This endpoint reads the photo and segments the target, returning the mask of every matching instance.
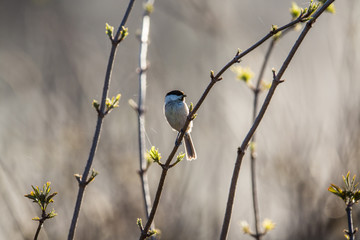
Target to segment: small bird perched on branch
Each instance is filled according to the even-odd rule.
[[[164,109],[164,113],[167,120],[170,126],[179,133],[184,126],[189,113],[189,109],[186,103],[185,104],[185,99],[186,95],[181,91],[177,90],[174,90],[167,93],[165,97]],[[197,158],[195,149],[192,140],[190,133],[192,129],[193,124],[192,121],[189,124],[184,136],[185,148],[186,156],[187,160],[194,160]]]

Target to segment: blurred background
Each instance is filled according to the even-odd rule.
[[[93,99],[100,100],[110,47],[110,43],[105,33],[105,22],[118,27],[129,1],[106,0],[102,1],[86,0],[0,0],[0,211],[0,239],[32,239],[38,224],[30,219],[40,215],[38,207],[23,196],[31,191],[31,185],[42,186],[47,180],[58,194],[52,206],[59,216],[47,221],[40,235],[40,239],[66,239],[78,189],[74,174],[83,172],[90,148],[97,117],[91,103]],[[278,87],[268,110],[257,132],[258,144],[257,176],[259,193],[260,221],[270,217],[277,227],[263,239],[341,239],[347,226],[344,203],[326,190],[331,183],[342,185],[341,177],[350,170],[352,174],[360,174],[360,69],[359,32],[360,2],[355,0],[335,2],[336,14],[323,13],[307,36],[283,77],[286,81]],[[208,83],[210,70],[218,71],[234,56],[238,48],[245,50],[267,33],[273,24],[281,26],[289,22],[291,0],[224,1],[206,0],[156,1],[151,20],[146,111],[147,148],[156,145],[164,158],[171,152],[176,136],[167,124],[162,112],[164,96],[169,90],[180,89],[188,95],[187,102],[197,102]],[[162,234],[162,239],[217,239],[220,233],[232,171],[236,157],[236,152],[251,125],[253,95],[244,83],[236,80],[233,72],[224,73],[224,79],[215,86],[198,112],[192,135],[199,159],[192,162],[183,161],[169,172],[155,221]],[[129,99],[138,100],[138,77],[137,73],[139,45],[136,34],[141,25],[143,1],[136,1],[127,24],[130,34],[118,47],[109,95],[122,94],[119,107],[106,117],[93,167],[99,174],[86,190],[76,234],[76,239],[138,239],[139,230],[135,220],[139,217],[145,219],[138,169],[137,115],[128,104]],[[241,169],[228,239],[252,239],[241,232],[240,221],[247,221],[254,230],[250,181],[249,155],[246,153]],[[271,68],[279,69],[299,33],[293,32],[288,34],[276,44],[263,80],[272,81]],[[257,77],[268,43],[242,59],[241,66],[249,66]],[[152,200],[160,177],[160,167],[154,164],[148,169]],[[354,226],[360,225],[360,206],[354,206]],[[299,0],[298,5],[304,8],[308,6],[308,1]]]

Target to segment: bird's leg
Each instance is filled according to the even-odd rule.
[[[180,135],[181,132],[178,132],[177,137],[175,141],[175,145],[178,146],[179,146],[183,143],[182,142],[178,143],[178,139]]]

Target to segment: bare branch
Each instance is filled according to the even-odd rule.
[[[142,27],[140,39],[139,68],[139,97],[137,107],[136,107],[138,115],[138,131],[139,153],[139,161],[140,165],[139,174],[141,182],[143,196],[146,216],[148,220],[151,209],[151,200],[147,174],[148,165],[145,156],[145,137],[146,137],[144,108],[145,108],[146,93],[147,77],[147,68],[148,70],[147,55],[149,42],[150,20],[150,15],[154,2],[154,0],[146,0],[144,6],[144,12],[142,22]],[[155,229],[155,224],[153,220],[150,228]],[[152,239],[155,239],[155,236],[151,236]]]
[[[225,240],[227,237],[232,211],[238,177],[243,157],[245,153],[247,147],[250,141],[261,121],[268,107],[275,90],[279,83],[283,82],[281,78],[303,40],[312,26],[312,25],[316,20],[334,0],[328,0],[312,17],[307,23],[305,27],[296,41],[284,62],[278,74],[273,73],[274,78],[270,89],[265,99],[260,111],[257,116],[250,130],[246,136],[241,146],[238,150],[235,165],[231,182],[225,214],[221,233],[220,240]]]
[[[97,122],[93,139],[92,144],[87,162],[84,171],[82,175],[81,182],[79,182],[79,188],[77,198],[71,223],[68,235],[68,240],[74,239],[75,231],[80,210],[82,201],[87,184],[87,180],[90,170],[96,151],[100,137],[101,130],[104,116],[105,116],[105,104],[110,84],[112,69],[115,58],[116,50],[118,45],[120,41],[117,41],[120,37],[121,30],[124,26],[131,11],[135,0],[130,0],[126,11],[121,23],[115,36],[114,40],[116,41],[112,40],[112,46],[108,62],[104,83],[100,108],[98,115]]]

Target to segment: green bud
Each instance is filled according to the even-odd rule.
[[[335,14],[336,12],[334,3],[332,3],[327,7],[326,11],[330,13]],[[327,0],[317,0],[322,4],[324,4],[326,1]]]
[[[249,85],[251,82],[252,77],[253,79],[254,74],[249,67],[244,68],[240,66],[235,66],[237,67],[232,67],[231,70],[232,71],[236,74],[236,78],[239,80],[243,81]]]
[[[280,30],[278,33],[277,31],[277,33],[273,35],[274,40],[277,40],[281,37],[282,33]]]
[[[294,19],[295,19],[299,17],[303,11],[303,9],[298,6],[295,2],[292,2],[292,5],[290,9],[289,10],[293,20]]]
[[[98,172],[93,169],[92,170],[91,175],[90,176],[86,183],[87,184],[88,184],[93,181],[98,174]]]
[[[214,71],[212,70],[211,69],[210,74],[211,79],[214,79],[215,75],[214,77]]]
[[[348,172],[346,176],[343,176],[343,180],[345,184],[346,185],[342,188],[334,184],[331,184],[327,191],[329,191],[334,194],[341,198],[345,203],[346,205],[350,206],[360,201],[360,191],[358,188],[358,183],[355,182],[356,175],[354,175],[350,180],[350,172]]]
[[[47,214],[47,218],[52,218],[56,216],[57,216],[57,212],[56,214],[54,209],[49,213]]]
[[[74,174],[75,177],[78,182],[80,182],[82,178],[82,175],[78,174]]]
[[[99,112],[100,110],[100,104],[95,100],[93,100],[92,104],[93,106],[96,110],[97,111]]]
[[[249,225],[246,221],[242,221],[240,224],[243,232],[245,234],[251,234],[250,226]]]
[[[334,3],[333,3],[329,5],[326,10],[328,12],[334,14],[336,13],[336,11]]]
[[[106,110],[105,114],[109,113],[113,108],[119,107],[119,100],[121,96],[121,94],[117,94],[117,95],[115,98],[114,96],[110,99],[111,98],[106,98],[105,104],[106,108]]]
[[[154,8],[153,3],[148,2],[143,5],[144,6],[144,10],[149,14],[151,14],[153,12]]]
[[[193,106],[194,108],[192,101],[189,106],[189,112],[192,112],[193,110]]]
[[[125,39],[125,38],[129,33],[128,32],[128,28],[126,28],[123,26],[122,25],[122,30],[120,32],[120,41],[124,39]]]
[[[114,27],[110,25],[107,23],[106,24],[106,30],[105,32],[112,40],[113,36]]]
[[[185,156],[185,153],[180,153],[177,155],[177,159],[176,162],[179,162],[183,160]]]
[[[141,218],[137,218],[137,224],[141,229],[143,227],[142,223],[142,219]]]
[[[268,219],[265,219],[262,224],[265,231],[266,232],[267,232],[274,229],[275,228],[275,224],[272,220]]]
[[[273,32],[275,32],[278,28],[278,26],[276,25],[272,25],[271,30]]]
[[[269,90],[271,87],[272,83],[267,81],[261,81],[261,85],[262,89],[267,90]]]
[[[54,202],[53,197],[57,195],[57,192],[51,193],[50,194],[51,191],[50,182],[46,182],[48,183],[44,184],[42,190],[37,186],[36,187],[32,186],[33,191],[30,192],[30,194],[26,194],[25,197],[29,198],[29,199],[38,204],[42,212],[45,212],[47,208],[48,204]],[[48,218],[52,218],[56,216],[57,215],[53,209],[52,211],[44,216],[43,214],[41,220],[38,216],[32,219],[36,221],[44,220]]]
[[[147,151],[147,157],[148,159],[152,159],[155,162],[160,163],[161,155],[158,150],[159,149],[155,149],[155,145],[154,147],[153,145],[149,151]]]
[[[311,19],[311,15],[317,10],[320,5],[320,3],[313,3],[313,0],[311,0],[310,4],[309,4],[308,8],[305,8],[304,11],[304,17],[303,21],[307,21]]]
[[[153,229],[148,232],[148,236],[150,237],[156,234],[158,234],[158,230],[157,229]]]

